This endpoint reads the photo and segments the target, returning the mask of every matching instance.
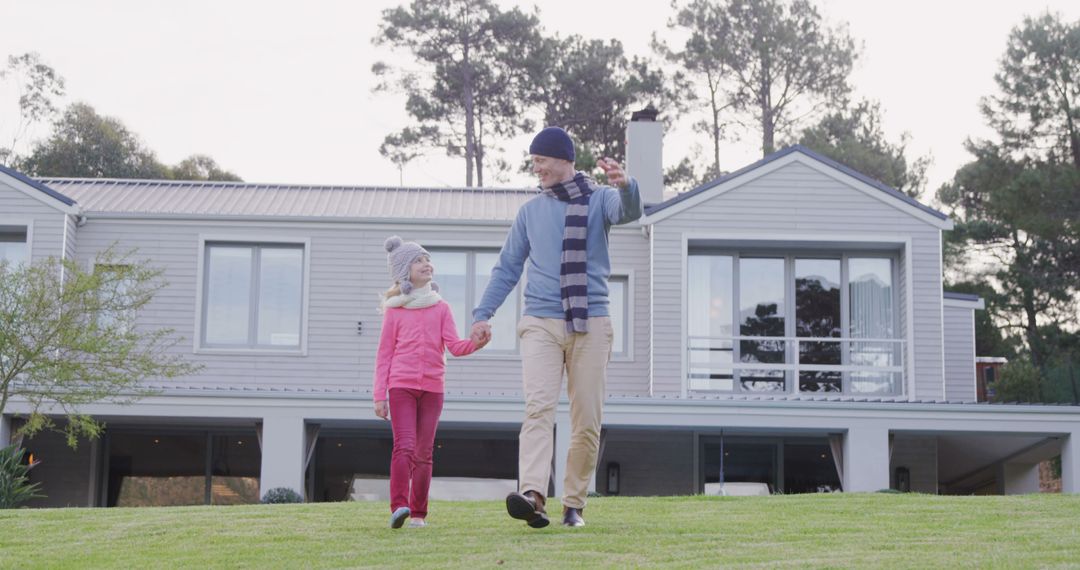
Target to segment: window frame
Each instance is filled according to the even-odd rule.
[[[466,301],[465,313],[467,323],[455,323],[458,327],[458,334],[467,339],[472,323],[472,313],[483,292],[478,290],[476,279],[477,254],[499,254],[501,246],[473,245],[456,245],[446,244],[428,245],[423,243],[424,247],[431,253],[432,261],[435,267],[434,280],[438,284],[440,272],[438,255],[448,253],[465,254],[465,286],[464,297]],[[505,311],[512,296],[515,306],[516,317],[513,331],[494,333],[498,334],[512,334],[514,339],[514,348],[510,350],[503,350],[486,347],[470,356],[472,358],[499,360],[515,360],[520,358],[520,340],[517,334],[517,326],[522,316],[526,275],[524,269],[521,278],[498,310]]]
[[[292,356],[306,356],[308,352],[311,240],[307,237],[284,237],[265,234],[247,234],[243,235],[200,235],[198,239],[198,251],[196,281],[196,300],[195,323],[193,338],[193,352],[200,354],[217,354],[250,355],[258,354]],[[249,247],[256,251],[261,247],[289,249],[300,249],[302,253],[301,298],[299,332],[299,344],[295,346],[281,347],[257,344],[258,333],[257,326],[258,298],[257,293],[250,299],[249,314],[249,340],[255,338],[255,344],[239,345],[207,345],[204,340],[207,322],[206,313],[208,309],[207,296],[209,273],[207,266],[209,262],[208,248],[215,245],[222,245],[236,247]],[[259,256],[253,256],[252,292],[256,291],[259,285]]]
[[[33,240],[34,220],[26,218],[10,216],[0,216],[0,227],[5,227],[24,228],[25,232],[26,264],[31,264],[33,260]]]
[[[612,362],[634,362],[634,340],[633,335],[634,325],[632,301],[634,297],[635,283],[633,271],[622,271],[613,269],[608,279],[610,296],[610,283],[617,280],[624,283],[624,290],[622,324],[622,331],[625,348],[624,352],[616,352],[613,345],[611,358]]]
[[[781,258],[784,262],[784,317],[785,339],[797,337],[796,316],[795,264],[797,259],[838,260],[840,266],[840,283],[841,365],[850,365],[850,286],[849,263],[851,258],[885,259],[889,261],[892,283],[891,305],[894,321],[894,339],[901,342],[901,354],[896,365],[908,370],[905,352],[911,350],[904,333],[900,311],[901,286],[899,273],[901,254],[895,251],[875,249],[862,250],[839,247],[835,249],[810,248],[793,250],[780,248],[690,247],[687,251],[687,268],[691,256],[730,256],[732,260],[732,333],[735,338],[741,337],[739,317],[741,262],[743,258]],[[757,395],[784,394],[792,395],[807,394],[831,396],[896,397],[906,393],[909,371],[902,374],[893,391],[885,393],[868,393],[852,392],[850,372],[842,373],[841,392],[813,392],[800,390],[797,371],[784,371],[784,390],[766,391],[755,391],[743,389],[738,368],[740,364],[740,344],[737,340],[732,347],[732,390],[694,388],[690,386],[690,372],[692,365],[688,357],[685,381],[686,391],[719,394]],[[784,340],[785,365],[797,365],[799,356],[795,342]],[[686,310],[691,312],[689,289],[691,285],[687,279],[686,297],[687,301]],[[692,336],[687,328],[687,339]]]

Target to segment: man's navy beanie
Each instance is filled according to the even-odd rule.
[[[529,154],[556,158],[566,160],[571,162],[575,162],[575,152],[573,143],[566,131],[558,127],[547,127],[538,133],[534,138],[529,148]]]

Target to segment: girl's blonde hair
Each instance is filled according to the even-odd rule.
[[[388,299],[402,294],[401,287],[399,282],[395,282],[392,286],[380,295],[380,299],[378,309],[380,313],[385,312],[385,303]]]

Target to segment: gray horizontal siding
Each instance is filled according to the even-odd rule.
[[[948,401],[967,401],[974,402],[976,397],[974,318],[973,309],[960,307],[944,306],[945,387],[945,396]]]
[[[122,249],[138,247],[138,255],[163,268],[168,284],[139,317],[140,326],[172,328],[183,341],[173,349],[205,367],[198,375],[175,382],[182,385],[241,388],[247,387],[370,391],[382,317],[377,311],[378,296],[389,286],[383,242],[388,235],[398,233],[411,240],[448,247],[455,243],[474,247],[478,243],[502,244],[509,227],[403,227],[399,226],[315,223],[139,221],[93,218],[79,230],[78,258],[85,261],[114,242]],[[268,235],[286,239],[311,239],[307,356],[194,353],[199,235],[210,236],[227,235],[256,241]],[[647,257],[640,231],[612,231],[612,255],[618,268],[633,271],[638,301],[633,304],[638,330],[633,334],[635,362],[613,362],[609,370],[608,391],[618,395],[647,394],[647,367],[640,364],[647,354],[647,331],[647,312],[646,295]],[[465,395],[521,396],[520,360],[516,357],[500,357],[479,352],[466,358],[448,358],[446,393]],[[364,322],[362,335],[356,333],[356,322]],[[436,280],[439,261],[435,255]]]
[[[940,230],[927,223],[799,163],[792,163],[660,221],[654,226],[653,278],[655,287],[653,332],[654,384],[657,394],[672,396],[681,391],[683,297],[684,293],[682,234],[690,233],[751,231],[757,233],[842,234],[875,238],[909,238],[911,242],[912,285],[914,294],[913,323],[905,323],[907,307],[901,306],[901,325],[913,329],[915,365],[913,397],[937,399],[942,397]],[[897,274],[899,295],[906,295],[906,272],[902,269]],[[901,267],[907,262],[902,256]]]
[[[30,247],[32,261],[41,261],[51,256],[61,257],[63,249],[63,235],[65,220],[65,214],[29,196],[9,185],[0,177],[0,220],[17,222],[32,226]]]
[[[648,242],[638,229],[619,230],[612,230],[610,245],[610,252],[613,271],[632,273],[633,283],[633,297],[626,308],[632,313],[633,328],[630,332],[628,341],[633,343],[632,360],[615,360],[608,365],[607,394],[618,396],[645,396],[649,394],[649,343],[650,317],[649,304],[650,276]]]
[[[64,259],[74,259],[76,254],[77,236],[77,231],[76,216],[66,216],[64,219],[64,224],[66,227],[66,233],[64,245]]]
[[[937,494],[938,490],[938,453],[937,438],[933,436],[918,436],[906,434],[895,434],[891,443],[890,487],[897,488],[896,469],[902,467],[907,468],[909,473],[910,491],[922,493]]]

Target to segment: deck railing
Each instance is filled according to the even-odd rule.
[[[903,392],[906,344],[902,339],[738,336],[722,337],[689,336],[687,346],[688,375],[687,388],[692,392],[755,393],[819,393],[881,395],[895,395]]]

